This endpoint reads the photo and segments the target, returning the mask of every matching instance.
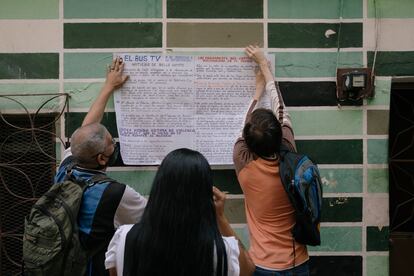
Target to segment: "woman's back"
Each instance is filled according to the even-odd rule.
[[[118,229],[109,246],[106,255],[106,259],[105,263],[106,267],[116,267],[117,275],[138,275],[129,271],[124,271],[125,264],[135,262],[135,259],[132,254],[125,255],[125,246],[127,243],[127,247],[131,244],[129,238],[133,237],[136,233],[134,233],[139,227],[136,225],[123,225]],[[178,261],[177,265],[166,265],[165,260],[158,259],[154,262],[158,265],[148,267],[144,275],[158,276],[159,275],[201,275],[197,263],[194,263],[193,266],[185,267],[182,266],[180,261]],[[240,274],[239,263],[239,253],[238,242],[235,237],[222,237],[224,242],[228,265],[227,274],[229,276],[236,276]],[[213,260],[213,264],[215,268],[217,264],[216,256],[214,253]],[[167,261],[167,264],[176,259],[171,256]],[[169,257],[167,254],[161,254],[161,258]],[[178,252],[177,256],[183,257]],[[214,275],[213,271],[209,276]]]
[[[117,231],[109,247],[107,254],[107,268],[115,267],[119,274],[122,265],[122,275],[134,276],[139,275],[179,275],[216,276],[239,275],[238,271],[245,263],[246,256],[238,244],[235,238],[225,238],[226,246],[222,236],[235,236],[224,215],[224,205],[225,195],[215,188],[213,197],[213,182],[211,169],[203,155],[198,152],[187,149],[179,149],[171,152],[164,158],[156,174],[145,211],[140,222],[128,229],[124,227]],[[239,254],[241,250],[244,254]]]

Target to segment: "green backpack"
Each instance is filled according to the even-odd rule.
[[[87,182],[79,182],[71,178],[61,183],[53,184],[49,190],[34,204],[28,217],[26,217],[24,234],[23,239],[23,258],[25,275],[32,276],[49,276],[56,275],[63,276],[72,275],[81,276],[86,275],[88,259],[94,254],[91,252],[87,252],[81,245],[79,238],[77,219],[83,193],[88,184],[102,182],[108,179],[105,175],[97,175]]]

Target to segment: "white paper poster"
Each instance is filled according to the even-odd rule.
[[[124,72],[131,77],[114,95],[116,117],[122,156],[124,163],[130,165],[155,165],[160,163],[167,153],[175,149],[184,147],[200,151],[208,160],[212,164],[232,164],[232,156],[233,146],[242,129],[246,112],[255,90],[255,63],[245,56],[199,56],[143,54],[132,53],[117,55],[122,57],[125,64]],[[268,103],[267,94],[262,103]],[[274,64],[274,57],[270,55],[271,63]]]

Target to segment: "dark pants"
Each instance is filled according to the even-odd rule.
[[[254,276],[309,276],[309,270],[308,261],[294,268],[281,271],[277,271],[264,269],[256,266],[256,269],[254,273]]]

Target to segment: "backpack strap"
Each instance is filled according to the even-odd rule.
[[[109,177],[105,174],[96,174],[92,176],[89,182],[92,184],[96,184],[106,182],[112,182],[110,183],[116,182],[115,180]]]
[[[70,181],[75,182],[77,183],[76,179],[73,177],[72,172],[73,168],[76,166],[76,162],[75,164],[74,160],[71,160],[68,164],[65,169],[66,173],[66,175],[64,179],[64,181]]]

